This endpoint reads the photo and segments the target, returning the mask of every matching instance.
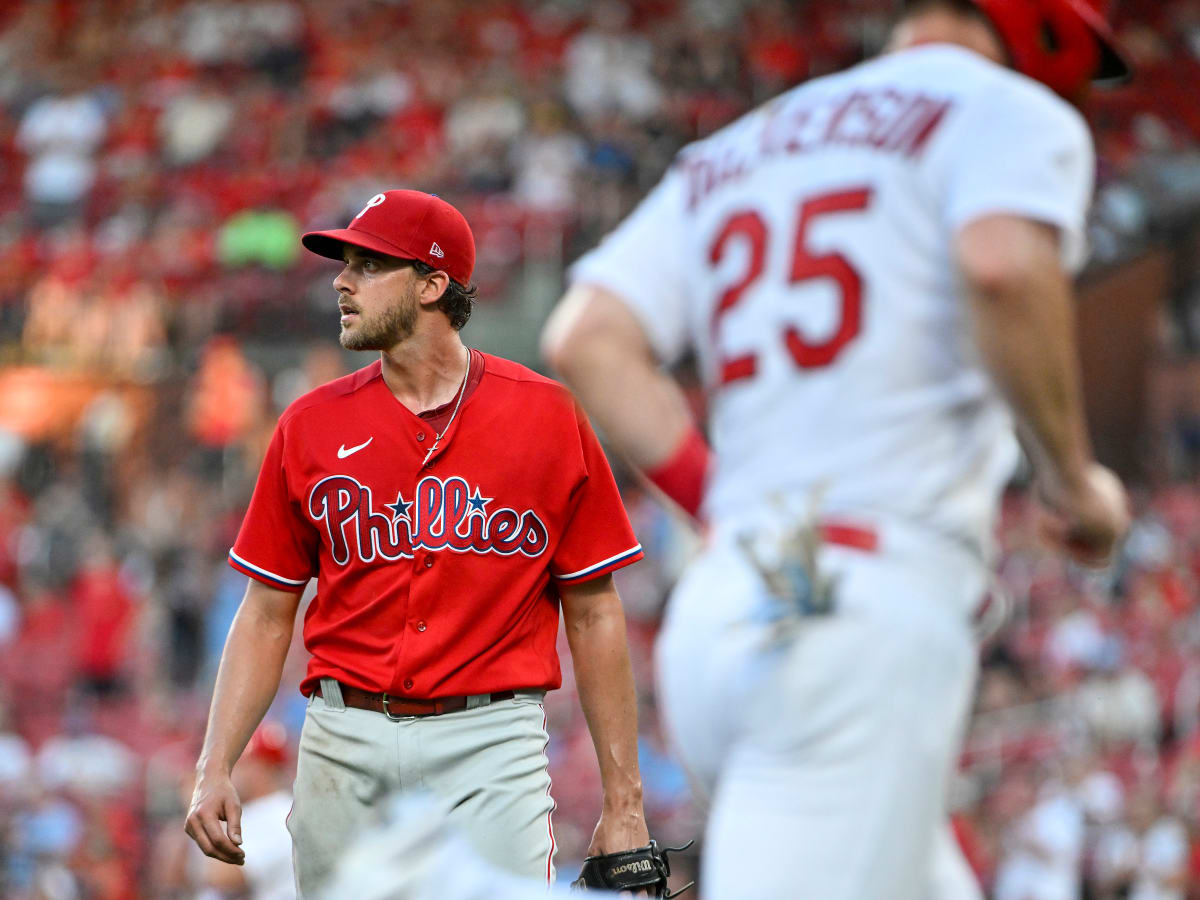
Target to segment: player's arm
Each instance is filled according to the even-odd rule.
[[[649,841],[642,800],[642,784],[638,764],[636,696],[628,649],[623,608],[610,574],[589,581],[560,585],[559,589],[578,693],[597,755],[603,791],[602,813],[588,850],[589,855],[615,852],[645,846]]]
[[[1124,492],[1115,476],[1094,461],[1086,427],[1075,338],[1072,287],[1062,266],[1058,230],[1048,225],[1014,215],[989,215],[970,222],[958,232],[955,244],[956,257],[966,283],[974,335],[983,359],[1014,411],[1021,438],[1034,466],[1044,501],[1062,517],[1055,536],[1083,562],[1104,563],[1128,522]]]
[[[542,338],[542,353],[550,364],[565,380],[611,444],[645,474],[663,492],[693,516],[697,514],[709,461],[708,447],[693,421],[684,394],[676,381],[662,369],[649,340],[637,318],[621,298],[606,288],[582,283],[571,288],[548,320]]]
[[[250,578],[245,595],[232,624],[220,662],[203,746],[197,765],[197,778],[185,829],[205,854],[226,863],[243,864],[240,829],[241,804],[230,778],[233,767],[277,692],[292,636],[294,621],[301,596],[300,592],[281,591]]]

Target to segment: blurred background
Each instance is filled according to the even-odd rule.
[[[0,896],[25,900],[273,896],[207,868],[181,830],[217,659],[246,580],[224,564],[278,412],[300,393],[372,360],[340,350],[332,264],[300,251],[302,229],[341,226],[377,191],[404,185],[437,192],[461,208],[476,231],[481,302],[464,340],[537,367],[537,329],[563,287],[564,266],[620,220],[680,148],[790,85],[853,63],[878,47],[887,29],[890,0],[476,0],[33,0],[0,2]],[[1018,482],[1006,498],[998,592],[1010,617],[985,643],[975,715],[955,790],[955,829],[991,897],[1200,898],[1200,295],[1200,1],[1124,0],[1115,4],[1119,35],[1138,68],[1135,85],[1096,97],[1090,112],[1101,160],[1090,267],[1081,279],[1079,313],[1090,414],[1101,457],[1135,484],[1138,522],[1117,566],[1088,576],[1047,555],[1034,539],[1028,500]],[[626,502],[648,559],[619,575],[641,696],[641,753],[651,831],[666,844],[699,834],[704,816],[656,728],[651,649],[665,597],[692,547],[687,532],[623,473]],[[548,701],[560,872],[575,870],[599,811],[599,777],[566,665],[567,684]],[[284,802],[303,712],[297,644],[270,719],[240,766],[244,796]]]

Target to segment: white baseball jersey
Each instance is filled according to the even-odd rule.
[[[286,826],[286,821],[292,806],[292,796],[289,790],[280,790],[246,803],[242,812],[243,849],[246,854],[244,870],[246,880],[254,900],[294,900],[296,894],[292,860],[292,841]]]
[[[663,361],[672,362],[693,348],[712,396],[710,433],[717,459],[704,510],[717,527],[753,525],[778,498],[795,501],[821,491],[823,510],[873,512],[921,522],[978,546],[988,545],[996,500],[1017,459],[1009,416],[970,341],[963,291],[952,254],[954,233],[988,213],[1014,214],[1057,226],[1063,238],[1064,264],[1074,269],[1084,260],[1084,227],[1095,165],[1090,137],[1080,114],[1044,87],[967,50],[949,45],[926,45],[885,56],[799,86],[683,151],[670,171],[630,218],[572,268],[572,281],[600,285],[625,298]]]

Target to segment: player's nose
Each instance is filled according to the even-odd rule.
[[[341,294],[352,294],[354,291],[350,265],[346,265],[334,280],[333,283],[334,288]]]

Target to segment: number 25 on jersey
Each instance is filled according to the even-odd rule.
[[[795,325],[790,325],[784,330],[782,338],[793,361],[802,369],[818,368],[832,364],[846,345],[856,337],[861,327],[862,279],[850,261],[839,252],[813,254],[807,244],[809,226],[818,217],[866,211],[871,201],[871,189],[859,188],[820,195],[801,202],[788,281],[792,285],[815,279],[830,279],[836,284],[840,293],[840,309],[837,328],[829,338],[816,342],[808,340]],[[715,340],[723,316],[741,301],[745,292],[755,284],[764,271],[768,244],[768,227],[760,214],[752,209],[731,214],[718,232],[709,252],[709,261],[714,267],[721,262],[729,246],[738,239],[746,240],[749,248],[748,267],[740,278],[724,290],[713,313],[712,327]],[[754,376],[757,370],[757,353],[746,353],[721,359],[719,366],[720,385],[724,385]]]

